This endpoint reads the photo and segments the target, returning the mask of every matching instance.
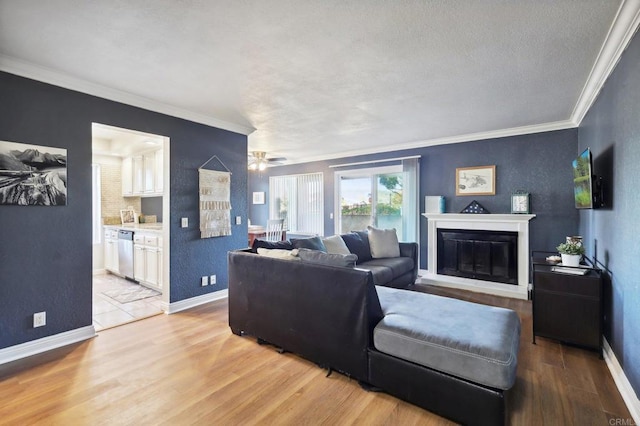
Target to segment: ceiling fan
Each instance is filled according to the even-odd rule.
[[[275,165],[282,164],[283,161],[287,161],[285,157],[266,158],[266,152],[262,151],[254,151],[249,154],[248,159],[248,170],[265,170],[268,165]]]

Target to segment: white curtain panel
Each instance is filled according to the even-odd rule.
[[[201,238],[207,238],[225,236],[231,235],[231,220],[230,185],[231,173],[203,169],[199,169],[199,192],[200,226]]]

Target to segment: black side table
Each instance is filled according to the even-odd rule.
[[[576,267],[567,267],[546,261],[546,256],[556,253],[537,251],[532,251],[533,288],[532,290],[533,340],[534,345],[536,336],[541,336],[599,351],[602,358],[603,306],[602,271],[594,266],[591,260],[585,257],[587,264]]]

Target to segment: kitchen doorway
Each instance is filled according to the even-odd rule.
[[[93,283],[93,325],[99,331],[165,312],[169,302],[169,149],[170,141],[168,137],[97,123],[92,123],[92,175]]]

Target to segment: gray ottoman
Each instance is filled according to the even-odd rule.
[[[374,346],[380,352],[485,386],[503,390],[511,388],[515,384],[520,333],[520,320],[513,310],[494,307],[428,294],[376,286],[384,317],[374,329]]]

